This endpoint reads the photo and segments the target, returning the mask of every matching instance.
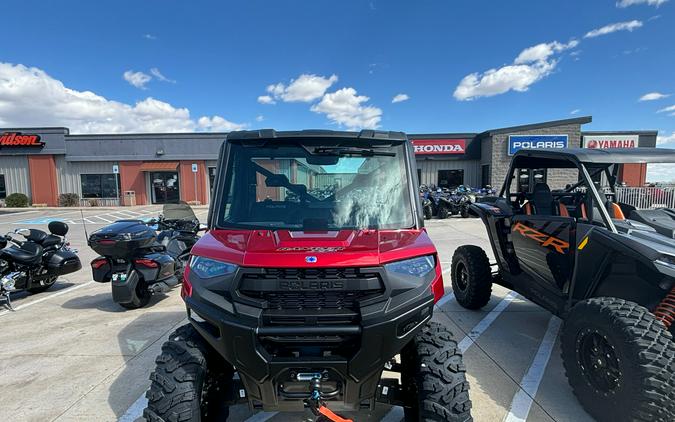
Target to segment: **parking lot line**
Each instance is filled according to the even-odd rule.
[[[147,406],[148,402],[144,392],[127,410],[118,420],[118,422],[132,422],[142,416],[143,411]]]
[[[514,299],[518,297],[517,293],[511,291],[475,326],[470,331],[459,344],[459,349],[463,354],[481,335],[497,318],[508,306]]]
[[[509,412],[504,422],[523,422],[527,420],[530,410],[551,355],[552,350],[556,341],[561,324],[561,320],[553,315],[549,321],[546,331],[535,356],[527,372],[523,377],[520,383],[520,388],[515,395],[512,401]]]
[[[14,308],[14,312],[19,310],[50,299],[73,291],[91,284],[95,282],[93,280],[88,282],[87,282],[63,289],[59,291],[28,303],[22,304]],[[7,310],[0,311],[0,316],[2,316],[13,312],[7,309]]]

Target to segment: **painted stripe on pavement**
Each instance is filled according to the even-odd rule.
[[[118,420],[118,422],[132,422],[142,416],[143,411],[147,406],[147,398],[145,397],[145,393],[143,393],[128,409]]]
[[[66,288],[54,293],[36,300],[23,304],[14,307],[14,312],[19,310],[53,298],[73,291],[78,289],[89,285],[96,282],[92,281]],[[0,316],[2,316],[13,312],[7,309],[7,310],[0,311]]]
[[[531,407],[546,369],[553,348],[556,341],[561,324],[561,320],[553,315],[548,323],[547,329],[542,340],[532,363],[520,383],[520,388],[515,395],[512,401],[509,413],[505,419],[505,422],[523,422],[527,420]]]
[[[518,295],[514,292],[509,292],[479,323],[475,326],[472,329],[460,342],[458,346],[461,352],[464,353],[481,335],[487,329]]]

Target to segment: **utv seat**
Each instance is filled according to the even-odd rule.
[[[588,193],[580,207],[580,218],[590,221],[602,221],[601,213],[597,207],[593,205],[593,199]],[[626,218],[619,204],[614,202],[605,196],[600,187],[596,186],[601,199],[604,203],[609,214],[610,218],[618,220],[625,220]]]
[[[525,203],[523,207],[526,215],[543,215],[569,217],[569,213],[565,205],[555,200],[548,185],[545,183],[539,183],[534,186],[534,188],[531,200]]]

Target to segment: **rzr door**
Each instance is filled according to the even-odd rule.
[[[511,231],[511,236],[517,260],[522,271],[530,277],[516,277],[517,290],[533,300],[549,307],[553,305],[558,309],[562,304],[572,276],[573,264],[573,255],[575,224],[574,218],[568,217],[525,215],[518,215],[513,217]]]

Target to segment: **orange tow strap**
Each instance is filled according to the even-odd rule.
[[[336,414],[325,406],[321,405],[318,409],[319,414],[320,413],[331,421],[336,422],[354,422],[350,419],[347,419],[343,418]]]

